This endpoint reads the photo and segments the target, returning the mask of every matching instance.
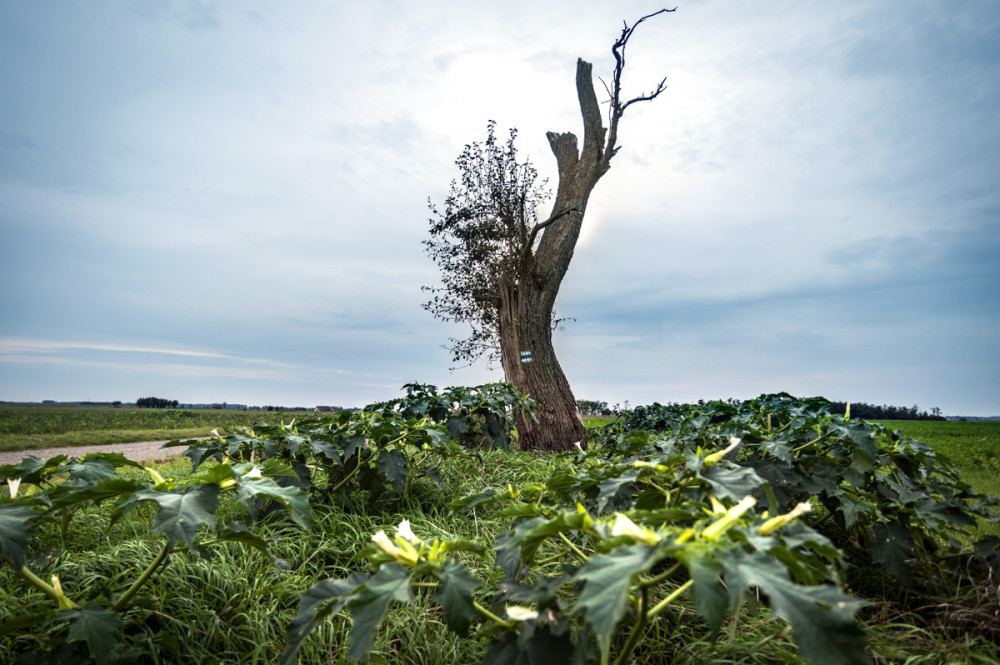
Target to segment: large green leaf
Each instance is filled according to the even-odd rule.
[[[91,482],[106,478],[115,477],[117,473],[113,464],[102,457],[89,455],[80,460],[72,459],[64,464],[60,470],[62,472],[68,473],[71,480],[81,480]]]
[[[408,459],[405,453],[399,450],[392,449],[381,452],[378,459],[378,470],[391,484],[393,488],[397,493],[401,493],[405,490],[408,473]]]
[[[219,530],[216,539],[220,541],[238,542],[244,545],[256,548],[268,557],[272,557],[266,540],[250,532],[242,522],[235,522]]]
[[[67,638],[71,641],[85,641],[91,656],[99,665],[108,662],[117,641],[114,634],[121,625],[121,621],[116,614],[94,602],[90,601],[84,607],[59,611],[62,617],[68,619],[70,624]]]
[[[52,509],[58,509],[90,501],[99,503],[107,499],[131,494],[144,487],[144,483],[138,480],[125,478],[116,475],[111,477],[101,479],[91,484],[82,487],[67,483],[58,486],[49,491],[48,496]]]
[[[0,466],[0,475],[3,480],[20,478],[24,483],[40,485],[57,472],[58,468],[67,457],[66,455],[59,455],[45,460],[35,456],[24,457],[17,465],[6,465]]]
[[[481,584],[460,564],[453,561],[447,563],[442,571],[438,574],[439,586],[435,596],[436,600],[440,603],[444,611],[446,623],[451,630],[462,637],[467,637],[471,620],[478,614],[473,603],[473,593]]]
[[[374,630],[380,625],[385,616],[389,603],[393,600],[410,603],[409,583],[409,569],[398,564],[391,563],[382,566],[375,575],[370,578],[367,584],[356,599],[351,602],[349,606],[353,617],[353,623],[350,635],[349,658],[363,662],[367,660],[368,654],[371,649]]]
[[[221,463],[213,465],[201,467],[196,473],[192,474],[191,479],[201,483],[210,483],[219,484],[234,478],[238,475],[232,466],[226,463]]]
[[[144,464],[128,459],[124,454],[115,452],[96,452],[94,453],[88,453],[84,456],[83,460],[98,458],[102,459],[116,467],[126,466],[139,469],[144,468]]]
[[[765,481],[750,467],[738,467],[718,464],[699,470],[698,475],[709,483],[719,498],[727,497],[735,501],[739,501],[756,490]]]
[[[592,555],[584,566],[576,572],[575,579],[585,583],[574,608],[573,612],[583,612],[587,621],[592,627],[603,652],[607,652],[612,637],[626,610],[629,589],[636,575],[646,571],[656,560],[656,551],[643,544],[636,544],[617,548],[609,553]]]
[[[621,499],[626,498],[633,493],[633,486],[641,472],[638,468],[618,467],[616,475],[606,479],[599,484],[599,492],[597,500],[597,512],[602,514],[609,503],[612,510],[623,507]]]
[[[908,529],[894,522],[876,522],[873,526],[872,538],[869,549],[875,557],[885,565],[888,572],[904,583],[909,581],[915,552],[915,544],[913,536]]]
[[[735,607],[743,591],[750,587],[757,587],[767,596],[773,613],[786,619],[791,623],[795,640],[803,656],[815,665],[870,665],[870,658],[866,652],[864,632],[853,619],[854,613],[864,604],[832,586],[811,586],[797,585],[790,580],[787,571],[772,557],[760,551],[749,555],[740,548],[719,554],[724,563],[725,577],[731,601]]]
[[[30,520],[38,514],[34,509],[28,506],[5,502],[0,504],[0,558],[10,562],[18,571],[24,566],[27,549],[27,542],[34,532]]]
[[[25,482],[33,482],[25,479],[32,474],[36,473],[45,466],[45,460],[36,456],[29,456],[22,459],[17,465],[7,464],[0,466],[0,480],[13,479],[21,478]]]
[[[696,609],[705,620],[709,627],[710,639],[714,640],[720,630],[728,604],[727,593],[720,579],[722,566],[718,561],[702,556],[690,558],[687,563],[693,583],[694,603]]]
[[[312,521],[311,507],[308,502],[309,493],[297,487],[283,487],[277,484],[273,479],[264,477],[255,479],[245,478],[240,478],[236,498],[245,505],[251,506],[254,498],[260,497],[272,499],[280,503],[290,511],[292,519],[304,529],[309,529]]]
[[[282,665],[294,665],[298,662],[297,653],[302,643],[317,625],[328,617],[339,612],[354,600],[358,598],[359,590],[363,588],[369,578],[368,574],[356,573],[343,580],[328,579],[320,582],[301,595],[297,615],[287,627],[286,645],[282,655]]]
[[[167,535],[171,546],[182,540],[191,550],[198,550],[194,537],[199,527],[204,524],[214,528],[216,521],[214,514],[218,504],[219,486],[214,484],[203,484],[189,488],[184,492],[169,492],[147,489],[137,492],[115,510],[115,519],[119,518],[125,512],[145,501],[152,501],[158,504],[159,508],[154,519],[153,529]]]

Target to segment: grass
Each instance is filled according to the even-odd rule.
[[[0,451],[36,450],[44,448],[192,438],[210,436],[213,428],[249,426],[259,421],[282,419],[287,421],[312,412],[276,412],[194,409],[141,409],[129,407],[20,405],[2,404],[0,408]]]

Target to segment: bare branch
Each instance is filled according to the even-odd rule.
[[[578,212],[578,208],[572,207],[551,216],[543,222],[535,225],[532,229],[526,241],[520,250],[523,252],[522,258],[522,262],[531,254],[534,243],[538,233],[556,221],[569,214],[574,212]]]
[[[576,207],[572,207],[561,212],[553,215],[545,221],[537,224],[533,228],[531,232],[530,238],[534,238],[538,232],[556,221],[562,217],[573,212],[579,211]]]
[[[645,21],[660,14],[674,12],[676,9],[662,9],[639,19],[630,26],[626,21],[621,35],[612,47],[612,53],[616,61],[612,82],[609,112],[609,128],[607,144],[603,156],[603,171],[608,169],[610,160],[617,151],[616,145],[618,124],[627,107],[636,102],[653,100],[666,89],[666,77],[662,80],[652,92],[640,95],[623,103],[621,99],[621,80],[625,65],[625,52],[628,41],[638,26]]]
[[[638,96],[630,100],[621,106],[621,113],[623,114],[625,109],[630,105],[637,102],[651,101],[660,95],[666,88],[666,78],[664,78],[657,86],[655,90],[648,94]]]
[[[601,77],[599,77],[600,82],[601,82],[604,87],[606,92],[608,95],[609,99],[613,97],[613,94],[611,90],[606,81]]]

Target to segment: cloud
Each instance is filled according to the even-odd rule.
[[[138,347],[122,345],[78,342],[35,340],[0,338],[0,354],[32,352],[30,353],[51,353],[66,350],[88,350],[130,353],[173,355],[197,358],[211,358],[232,359],[232,356],[210,352],[174,349]]]

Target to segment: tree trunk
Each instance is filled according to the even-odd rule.
[[[574,442],[585,446],[586,432],[573,393],[557,359],[552,342],[551,312],[554,300],[535,287],[516,284],[514,280],[507,280],[502,284],[499,310],[501,347],[501,358],[507,380],[521,388],[539,402],[538,423],[532,423],[523,418],[520,413],[514,414],[521,450],[559,451],[572,448]]]

